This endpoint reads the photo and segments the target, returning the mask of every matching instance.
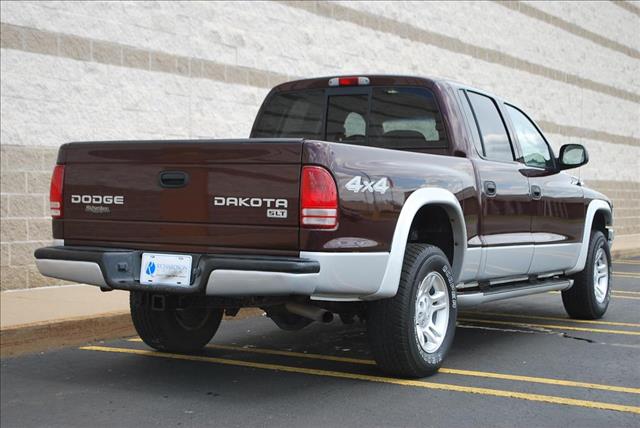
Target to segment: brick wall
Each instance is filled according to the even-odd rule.
[[[33,252],[37,247],[51,244],[51,223],[48,206],[49,199],[48,190],[52,167],[55,163],[57,148],[9,146],[2,145],[0,154],[1,164],[1,196],[0,207],[1,255],[0,260],[1,284],[2,290],[60,284],[60,282],[40,275],[34,265]]]
[[[556,149],[563,143],[578,142],[588,147],[592,162],[574,173],[615,200],[617,235],[640,242],[640,181],[637,175],[640,158],[640,8],[630,3],[623,7],[613,2],[412,3],[354,2],[143,3],[3,1],[1,7],[0,99],[1,121],[1,289],[59,284],[36,273],[32,258],[33,248],[49,243],[48,184],[58,145],[72,140],[247,137],[261,100],[272,85],[293,78],[348,73],[393,73],[435,75],[462,81],[494,92],[524,107],[540,123]]]
[[[591,187],[605,194],[612,199],[614,205],[615,227],[616,236],[620,239],[624,239],[626,237],[635,239],[635,247],[640,249],[640,183],[637,181],[605,181],[607,180],[593,181],[587,180],[586,185]]]

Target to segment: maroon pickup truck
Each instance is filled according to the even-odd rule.
[[[445,80],[400,76],[349,76],[295,81],[279,85],[269,93],[258,114],[249,139],[225,140],[82,142],[62,145],[51,181],[51,209],[56,246],[38,249],[34,254],[42,275],[99,286],[103,290],[130,290],[132,319],[142,340],[160,351],[196,352],[206,345],[217,331],[224,313],[232,316],[242,307],[260,307],[281,329],[299,330],[313,321],[330,322],[336,313],[347,324],[357,318],[366,322],[373,355],[382,370],[402,376],[425,376],[437,370],[451,345],[459,306],[558,290],[570,316],[591,319],[603,316],[610,300],[611,261],[609,247],[613,238],[611,201],[562,171],[587,163],[587,151],[578,144],[564,145],[556,158],[541,130],[520,108],[483,91]]]

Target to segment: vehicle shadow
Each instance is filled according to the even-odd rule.
[[[282,331],[264,316],[240,320],[224,322],[218,334],[206,349],[196,355],[223,361],[194,361],[169,357],[151,349],[139,340],[121,340],[95,344],[108,349],[104,351],[93,351],[80,348],[70,348],[8,360],[8,367],[41,358],[50,370],[21,371],[22,382],[49,382],[67,385],[72,384],[90,391],[109,391],[109,397],[122,391],[152,391],[162,397],[170,397],[178,393],[193,396],[203,395],[207,399],[221,396],[220,385],[241,386],[250,380],[253,398],[264,400],[264,395],[293,396],[301,393],[300,389],[313,388],[307,381],[295,388],[271,390],[277,383],[277,370],[263,370],[255,366],[240,367],[237,363],[224,363],[225,360],[362,374],[376,376],[388,376],[371,363],[372,357],[368,343],[365,323],[345,325],[338,321],[327,324],[315,323],[297,332]],[[487,355],[499,348],[518,346],[513,336],[523,334],[515,332],[458,327],[453,345],[444,366],[461,366],[460,362],[468,359],[469,354]],[[324,360],[313,354],[362,360],[366,362],[349,362]],[[139,355],[114,351],[120,349],[145,350],[155,355]],[[259,352],[263,349],[284,351],[292,355],[273,355]],[[243,352],[242,347],[250,347],[255,352]],[[340,379],[329,379],[322,380],[333,384]],[[425,379],[434,380],[438,378],[437,374]],[[304,353],[307,357],[299,357],[295,353]],[[215,344],[231,348],[219,349]],[[243,400],[248,397],[236,397]]]

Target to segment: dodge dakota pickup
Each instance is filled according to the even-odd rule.
[[[446,80],[401,76],[340,76],[287,82],[271,89],[259,111],[249,139],[219,140],[79,142],[61,145],[52,178],[50,199],[55,245],[35,251],[36,264],[43,275],[98,286],[102,291],[129,290],[131,315],[137,332],[147,345],[164,352],[197,352],[213,338],[224,314],[234,316],[242,307],[259,307],[282,329],[297,330],[314,321],[330,322],[336,314],[344,322],[365,321],[373,356],[381,369],[398,376],[421,377],[437,371],[453,342],[458,307],[551,291],[560,291],[565,309],[572,318],[596,319],[605,314],[611,293],[612,202],[564,171],[588,163],[587,149],[578,144],[563,145],[556,156],[538,126],[521,108],[486,92]]]

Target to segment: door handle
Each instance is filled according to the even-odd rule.
[[[187,173],[180,171],[164,171],[160,173],[159,178],[160,186],[166,188],[177,188],[184,187],[188,183],[189,177]]]
[[[539,185],[531,185],[530,187],[532,200],[533,199],[536,200],[540,200],[542,197],[542,191]]]
[[[497,192],[497,187],[495,182],[491,181],[485,181],[484,184],[484,190],[486,195],[491,197],[496,196]]]

